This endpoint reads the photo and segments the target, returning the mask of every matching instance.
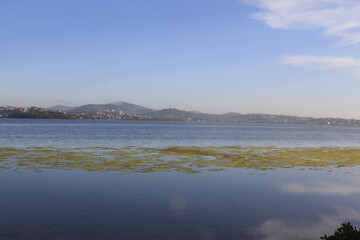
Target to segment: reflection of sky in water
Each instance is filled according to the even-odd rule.
[[[335,183],[322,182],[318,183],[315,183],[311,185],[308,185],[300,183],[293,183],[287,184],[282,187],[283,191],[291,193],[308,194],[326,194],[343,195],[347,196],[351,195],[360,194],[360,184],[358,183],[351,183],[347,184],[339,183]]]
[[[185,197],[181,195],[175,195],[171,197],[170,202],[170,207],[174,214],[180,214],[184,213],[187,209],[187,206]]]
[[[336,172],[335,176],[329,172],[327,175],[321,174],[322,178],[314,180],[312,176],[308,178],[303,179],[292,182],[288,181],[285,183],[280,184],[279,189],[284,192],[296,194],[329,195],[336,195],[351,196],[360,194],[360,177],[359,172],[360,168],[358,165],[353,167],[333,168]]]
[[[264,222],[258,227],[251,230],[251,231],[257,239],[266,240],[293,239],[291,240],[312,239],[317,239],[324,234],[330,235],[339,227],[340,223],[351,221],[354,223],[360,223],[360,211],[353,208],[339,207],[335,211],[331,211],[331,213],[320,215],[318,219],[305,221],[299,221],[295,219],[269,219]]]
[[[299,179],[291,183],[279,183],[279,189],[285,193],[292,194],[299,196],[312,196],[313,201],[318,201],[322,198],[324,205],[319,209],[323,210],[316,216],[308,219],[299,219],[295,217],[285,218],[270,218],[264,221],[256,227],[252,228],[250,231],[256,239],[267,240],[290,239],[294,240],[309,239],[318,239],[323,234],[331,235],[342,223],[349,221],[356,225],[360,224],[360,205],[354,203],[358,201],[358,196],[360,193],[360,186],[359,177],[349,173],[356,171],[359,167],[350,168],[336,169],[337,173],[327,175],[322,172],[317,177],[315,171],[307,179]],[[337,176],[338,178],[340,173],[342,181],[333,177]],[[300,202],[303,198],[299,197]],[[347,175],[343,175],[345,172]]]
[[[355,224],[360,223],[360,203],[356,199],[343,194],[314,193],[315,189],[319,189],[323,183],[347,185],[354,186],[358,177],[354,174],[347,174],[352,168],[343,169],[339,168],[331,172],[315,170],[281,169],[273,171],[261,171],[245,169],[232,169],[222,172],[209,172],[198,174],[164,173],[136,174],[123,174],[100,172],[68,171],[51,170],[40,173],[23,171],[19,172],[3,170],[0,175],[0,239],[14,240],[19,239],[87,239],[207,239],[318,239],[324,233],[332,233],[341,222],[353,220]],[[289,191],[283,187],[295,183],[300,186],[315,187],[308,193]],[[313,185],[309,184],[311,178]]]

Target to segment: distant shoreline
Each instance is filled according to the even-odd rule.
[[[83,121],[114,121],[118,122],[125,121],[146,122],[174,122],[195,123],[193,124],[200,123],[208,123],[229,124],[239,124],[260,125],[282,125],[297,126],[295,125],[302,126],[328,126],[349,127],[360,127],[360,125],[352,125],[320,124],[315,124],[293,123],[269,123],[263,122],[265,123],[243,122],[232,122],[210,121],[187,121],[183,120],[167,119],[84,119],[72,118],[74,119],[64,118],[23,118],[17,117],[19,118],[7,117],[0,117],[0,121],[2,119],[19,119],[40,120],[62,120]]]
[[[173,109],[169,109],[155,110],[128,103],[119,102],[110,104],[94,104],[81,106],[76,108],[72,108],[68,110],[57,110],[53,108],[48,109],[35,107],[25,108],[27,107],[20,107],[0,106],[0,118],[54,119],[91,120],[113,120],[158,121],[191,122],[207,122],[232,123],[255,124],[274,124],[325,125],[348,126],[360,126],[360,120],[355,119],[333,118],[324,118],[302,117],[285,115],[263,114],[245,114],[237,113],[215,114],[211,114]]]

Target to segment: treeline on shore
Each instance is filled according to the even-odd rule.
[[[63,112],[51,111],[47,111],[35,110],[33,111],[25,112],[17,111],[13,111],[6,116],[9,118],[28,118],[47,119],[76,119],[75,116]]]

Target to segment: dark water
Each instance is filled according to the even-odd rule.
[[[341,222],[349,221],[360,225],[360,166],[351,167],[301,170],[297,168],[261,171],[241,168],[234,168],[219,172],[209,172],[197,174],[184,174],[175,172],[137,173],[124,174],[113,172],[90,172],[74,170],[47,170],[43,172],[35,172],[28,170],[0,170],[0,240],[28,239],[33,240],[64,239],[202,239],[262,239],[266,240],[287,239],[317,239],[325,233],[331,234]],[[48,120],[22,120],[0,119],[0,146],[22,147],[33,146],[75,147],[82,146],[107,146],[118,147],[131,145],[144,146],[187,145],[243,145],[308,146],[359,146],[359,128],[318,126],[255,125],[141,122],[76,121]]]

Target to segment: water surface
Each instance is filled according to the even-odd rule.
[[[128,146],[170,146],[174,145],[199,146],[232,145],[259,146],[354,146],[360,146],[360,127],[321,126],[258,124],[213,123],[132,121],[70,120],[15,119],[0,119],[0,146],[20,146],[52,146],[56,147],[105,146],[111,147]]]
[[[360,226],[360,166],[343,167],[329,166],[314,169],[299,167],[262,170],[243,167],[197,173],[181,173],[177,171],[144,173],[113,171],[88,171],[81,169],[30,169],[26,167],[15,166],[0,170],[0,240],[31,239],[37,240],[60,239],[210,239],[267,239],[317,239],[325,233],[330,235],[341,222],[349,221]],[[0,146],[17,148],[36,147],[56,147],[60,149],[83,147],[110,147],[121,148],[131,145],[138,147],[189,146],[252,146],[301,147],[338,146],[359,147],[359,128],[351,127],[316,126],[258,125],[195,123],[108,121],[81,121],[0,119]]]

